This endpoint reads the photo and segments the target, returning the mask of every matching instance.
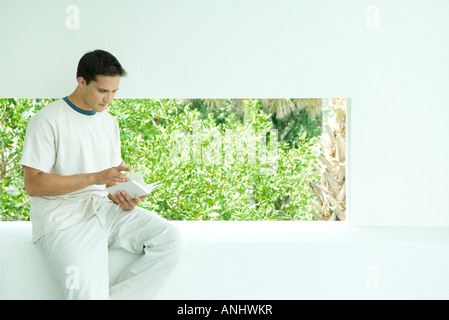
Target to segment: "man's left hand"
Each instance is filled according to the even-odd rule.
[[[128,211],[134,209],[137,204],[142,200],[146,198],[147,196],[138,197],[137,195],[133,200],[125,191],[120,191],[113,195],[109,194],[108,197],[115,203],[120,206],[123,210]]]

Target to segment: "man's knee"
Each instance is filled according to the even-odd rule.
[[[178,257],[176,256],[182,257],[185,251],[187,246],[187,242],[185,237],[181,230],[175,226],[165,221],[162,228],[158,232],[158,236],[152,236],[146,241],[144,241],[144,248],[151,250],[157,250],[167,256]]]

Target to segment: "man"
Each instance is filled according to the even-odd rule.
[[[120,152],[120,134],[117,122],[106,110],[119,88],[120,80],[126,73],[116,58],[107,51],[96,50],[85,54],[80,60],[77,71],[78,86],[72,94],[48,105],[31,118],[28,126],[20,163],[24,171],[25,187],[30,197],[32,230],[32,240],[41,248],[49,262],[66,299],[147,299],[153,297],[185,250],[185,243],[179,230],[153,212],[137,207],[143,197],[131,198],[125,191],[110,196],[104,187],[128,180],[124,172],[131,171],[122,160]],[[116,283],[109,287],[108,268],[108,248],[119,248],[142,255],[122,272]]]

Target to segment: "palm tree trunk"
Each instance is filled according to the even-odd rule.
[[[313,214],[317,220],[322,220],[337,221],[346,219],[346,192],[345,188],[346,164],[346,99],[329,99],[333,113],[332,117],[324,125],[323,134],[318,138],[321,148],[321,153],[318,157],[320,161],[320,166],[314,166],[314,168],[321,177],[320,183],[316,183],[308,180],[308,182],[316,196],[316,200],[310,200],[310,205],[316,210]]]

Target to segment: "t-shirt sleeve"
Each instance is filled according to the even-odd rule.
[[[55,149],[55,135],[52,126],[46,118],[35,114],[30,120],[27,127],[20,164],[21,168],[25,166],[40,170],[49,174],[55,163],[56,152]]]

